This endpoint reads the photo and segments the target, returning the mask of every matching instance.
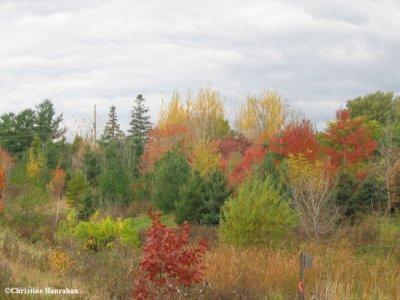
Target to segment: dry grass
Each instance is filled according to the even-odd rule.
[[[335,244],[323,245],[314,243],[302,244],[298,250],[260,249],[253,248],[247,249],[222,245],[210,251],[205,259],[207,270],[205,275],[212,291],[219,293],[223,292],[238,295],[238,299],[247,298],[262,299],[266,298],[275,299],[294,299],[296,295],[299,272],[299,256],[300,250],[314,255],[313,268],[305,271],[304,285],[307,295],[316,295],[320,299],[400,299],[400,261],[393,257],[360,256],[356,254],[351,244],[345,241]]]

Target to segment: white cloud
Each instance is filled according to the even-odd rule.
[[[169,1],[91,0],[84,1],[28,0],[0,2],[0,114],[33,106],[45,98],[51,98],[58,112],[63,112],[67,124],[72,124],[74,119],[91,119],[93,103],[97,104],[100,115],[107,116],[109,105],[116,104],[121,123],[126,130],[133,98],[141,92],[148,101],[154,121],[162,99],[167,100],[176,88],[184,94],[189,87],[193,89],[209,85],[221,91],[229,118],[232,120],[241,100],[248,94],[258,94],[265,88],[278,89],[285,99],[296,105],[318,125],[334,115],[334,110],[345,103],[347,99],[378,90],[392,90],[399,92],[398,72],[400,65],[400,5],[395,1],[361,1],[357,0],[323,1],[300,0],[292,1],[215,1],[173,0]]]

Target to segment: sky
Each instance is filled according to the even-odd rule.
[[[322,128],[327,120],[334,118],[335,110],[344,106],[347,100],[380,90],[400,93],[400,1],[382,0],[309,0],[279,1],[153,0],[142,1],[130,0],[0,0],[0,114],[34,107],[44,99],[51,99],[58,113],[62,113],[70,134],[86,132],[92,119],[94,105],[96,103],[100,127],[105,123],[110,105],[115,105],[122,128],[127,130],[134,98],[139,94],[143,95],[149,108],[152,121],[156,121],[162,101],[169,102],[174,89],[184,96],[189,88],[194,91],[202,87],[209,87],[220,91],[227,118],[232,122],[246,96],[260,94],[265,89],[277,90],[286,101]]]

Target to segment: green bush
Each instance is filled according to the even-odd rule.
[[[254,180],[245,182],[238,190],[237,195],[226,201],[222,208],[222,213],[219,231],[220,239],[224,242],[232,244],[247,246],[248,245],[260,245],[271,244],[285,235],[296,222],[297,218],[294,212],[289,206],[287,202],[283,200],[278,190],[275,189],[271,180],[268,176],[265,180]]]
[[[133,246],[137,248],[140,246],[138,230],[135,223],[132,218],[130,218],[123,220],[118,219],[113,221],[110,217],[108,217],[99,221],[83,221],[78,223],[76,227],[71,230],[70,234],[85,244],[84,249],[96,251],[106,248],[112,248],[114,243],[117,241],[127,245]]]

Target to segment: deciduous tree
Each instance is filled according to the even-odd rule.
[[[265,90],[260,96],[248,96],[245,103],[242,104],[235,123],[237,128],[249,139],[260,144],[264,143],[271,137],[283,128],[287,118],[287,107],[280,95],[275,91]]]

